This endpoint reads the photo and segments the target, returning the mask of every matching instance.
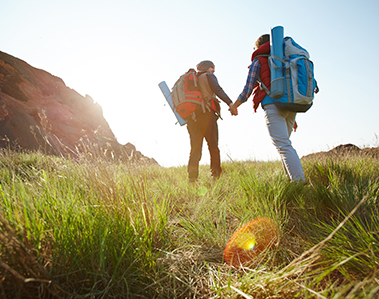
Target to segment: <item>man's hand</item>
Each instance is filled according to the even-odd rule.
[[[232,102],[229,106],[230,107],[229,110],[231,113],[231,115],[236,116],[238,115],[238,111],[236,107],[235,109]]]

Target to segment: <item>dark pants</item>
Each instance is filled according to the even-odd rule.
[[[210,163],[211,173],[214,178],[218,178],[220,176],[221,172],[220,152],[218,146],[218,135],[217,116],[212,112],[207,112],[205,113],[198,113],[196,116],[196,121],[191,119],[187,121],[187,129],[189,133],[190,139],[191,148],[189,160],[188,165],[188,176],[190,180],[195,180],[198,178],[199,168],[199,163],[201,159],[202,153],[203,139],[207,140],[208,147],[210,154]]]

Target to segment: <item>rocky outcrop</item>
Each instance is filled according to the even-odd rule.
[[[302,157],[302,159],[306,159],[325,158],[325,157],[329,158],[345,156],[353,157],[354,156],[364,156],[376,158],[379,158],[379,147],[369,148],[360,148],[355,145],[351,144],[344,144],[336,147],[328,151],[324,152],[320,152],[307,155]]]
[[[42,150],[49,154],[75,157],[82,153],[87,153],[110,156],[114,158],[121,157],[131,161],[142,161],[150,163],[157,163],[154,159],[147,158],[137,151],[132,144],[123,145],[119,144],[103,115],[102,107],[94,101],[89,95],[83,96],[66,86],[63,80],[43,70],[35,68],[21,60],[5,53],[0,51],[0,147],[5,148],[35,150]]]

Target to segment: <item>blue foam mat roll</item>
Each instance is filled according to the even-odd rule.
[[[271,64],[271,97],[275,99],[282,97],[285,93],[284,69],[284,66],[282,62],[272,57]],[[283,47],[284,32],[284,28],[281,26],[277,26],[271,29],[271,55],[284,59]]]
[[[172,97],[170,90],[165,81],[160,82],[158,85],[166,99],[169,104],[170,107],[178,121],[181,126],[185,125],[186,123],[186,122],[177,112],[174,108]]]

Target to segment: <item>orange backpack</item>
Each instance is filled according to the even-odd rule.
[[[193,113],[196,108],[196,105],[201,105],[205,112],[204,101],[198,85],[198,80],[196,72],[194,69],[189,69],[186,73],[181,76],[180,77],[173,86],[171,94],[172,96],[174,109],[176,109],[176,112],[184,119],[188,119],[191,114]]]

